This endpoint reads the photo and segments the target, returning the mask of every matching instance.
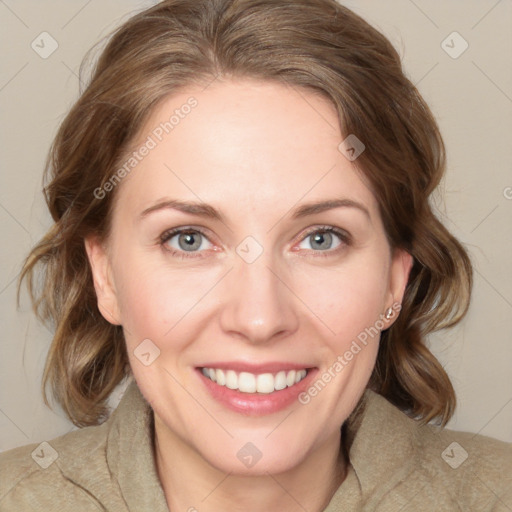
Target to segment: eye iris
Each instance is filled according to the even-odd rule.
[[[331,246],[332,242],[332,237],[331,233],[325,232],[317,232],[316,234],[312,235],[313,243],[312,241],[312,246],[313,248],[322,250],[323,249],[327,249]],[[324,242],[326,241],[328,242],[327,247],[325,246],[321,246],[322,242]]]
[[[201,244],[197,233],[184,233],[179,236],[179,244],[180,248],[187,251],[192,250],[198,249]],[[198,237],[195,241],[194,237]]]

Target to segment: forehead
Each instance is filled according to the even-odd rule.
[[[137,154],[127,177],[118,191],[127,203],[139,209],[165,195],[214,204],[221,200],[235,205],[241,201],[252,204],[253,210],[271,208],[279,205],[290,207],[304,197],[309,200],[340,196],[353,198],[366,203],[370,210],[375,206],[373,197],[353,164],[339,151],[338,146],[343,139],[339,125],[338,114],[333,104],[318,94],[308,90],[277,83],[245,80],[216,81],[206,88],[190,87],[164,99],[152,112],[131,147]]]

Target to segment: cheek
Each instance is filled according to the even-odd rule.
[[[152,260],[136,255],[130,259],[126,259],[117,267],[115,276],[116,284],[120,282],[117,295],[121,318],[129,343],[138,343],[142,339],[147,338],[160,341],[172,336],[171,331],[182,326],[187,320],[189,315],[197,312],[199,303],[216,279],[214,270],[209,273],[189,271],[177,268],[166,268],[161,262],[157,264]]]
[[[366,258],[361,258],[337,269],[333,268],[313,268],[304,275],[296,289],[298,295],[323,325],[323,329],[326,333],[326,340],[332,340],[331,344],[340,350],[368,328],[375,327],[376,323],[381,320],[387,291],[387,268],[385,262],[374,256]]]

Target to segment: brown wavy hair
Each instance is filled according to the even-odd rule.
[[[44,175],[44,195],[55,224],[27,256],[18,285],[18,305],[21,283],[25,279],[37,318],[50,324],[55,333],[46,361],[42,384],[43,397],[48,406],[46,387],[49,382],[53,394],[75,426],[101,424],[109,415],[107,400],[114,388],[130,373],[122,327],[109,324],[100,314],[83,239],[93,233],[106,240],[116,189],[99,200],[93,193],[111,178],[151,111],[167,96],[191,85],[205,85],[214,80],[245,77],[277,82],[319,94],[333,103],[338,111],[341,134],[355,134],[367,147],[355,162],[376,195],[390,247],[406,249],[414,259],[401,310],[394,324],[382,333],[376,365],[368,386],[411,416],[425,423],[434,419],[444,426],[454,412],[456,397],[449,377],[425,344],[428,333],[457,324],[468,310],[472,284],[472,265],[464,248],[437,219],[428,200],[445,172],[445,148],[433,114],[402,69],[400,56],[386,37],[354,13],[333,0],[165,0],[151,8],[138,13],[111,34],[93,69],[87,86],[62,123],[50,149]]]

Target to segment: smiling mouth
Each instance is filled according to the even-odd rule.
[[[268,394],[276,392],[295,385],[305,378],[311,368],[307,368],[296,370],[281,371],[274,373],[269,373],[255,374],[248,372],[237,372],[233,370],[226,370],[215,368],[208,368],[204,367],[200,369],[204,376],[218,385],[244,393],[255,393]]]

